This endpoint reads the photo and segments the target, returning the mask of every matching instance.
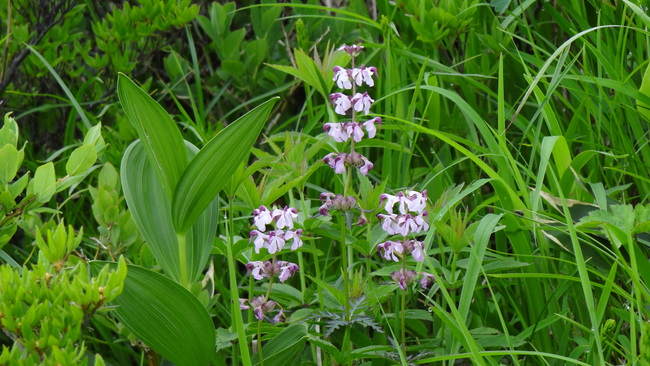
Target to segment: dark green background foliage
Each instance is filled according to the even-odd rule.
[[[0,113],[5,120],[0,133],[0,336],[0,364],[163,364],[163,357],[183,365],[191,358],[161,348],[196,349],[195,359],[217,365],[258,362],[258,356],[247,357],[249,344],[261,333],[267,365],[284,363],[281,354],[291,354],[297,364],[338,363],[363,365],[472,363],[481,365],[650,364],[649,291],[650,103],[650,17],[647,0],[339,0],[235,1],[145,0],[138,1],[0,0]],[[371,114],[383,119],[377,138],[363,140],[354,146],[375,164],[369,176],[354,175],[355,197],[370,223],[360,228],[318,215],[320,192],[342,192],[348,183],[321,162],[323,156],[350,146],[332,142],[322,131],[323,124],[337,119],[327,96],[337,90],[332,67],[349,67],[350,57],[335,49],[344,44],[364,44],[365,50],[354,62],[377,68]],[[281,259],[302,263],[300,273],[283,284],[273,284],[272,296],[288,312],[290,325],[258,324],[251,311],[236,312],[236,296],[251,298],[268,290],[245,272],[246,261],[271,259],[250,249],[251,212],[261,205],[298,207],[306,245]],[[428,260],[416,270],[437,274],[431,289],[409,288],[405,296],[389,280],[394,267],[375,252],[384,237],[378,227],[379,195],[410,188],[428,191],[431,229],[425,240]],[[199,342],[174,343],[170,330],[191,333],[191,326],[172,323],[185,310],[207,336]],[[155,296],[160,311],[134,305],[138,296]],[[402,315],[407,319],[407,353],[399,348]],[[191,265],[184,269],[175,248],[188,246]],[[342,272],[351,277],[350,295],[343,292]],[[48,315],[39,302],[49,302],[58,313]],[[340,311],[352,295],[352,315]],[[153,290],[142,284],[147,278],[159,284]],[[164,294],[179,296],[178,308]],[[344,257],[350,260],[348,271],[341,271]],[[196,182],[210,188],[197,193]],[[158,231],[156,221],[168,223]]]

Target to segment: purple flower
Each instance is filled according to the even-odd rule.
[[[402,254],[404,249],[401,242],[393,241],[387,241],[383,243],[378,245],[378,251],[381,252],[383,257],[387,260],[392,260],[398,263],[399,259],[395,254],[395,252]]]
[[[350,76],[348,70],[340,67],[341,66],[336,66],[333,68],[334,76],[333,80],[337,82],[338,87],[342,89],[352,89],[352,84],[350,80]]]
[[[417,213],[422,213],[426,208],[426,202],[427,198],[426,194],[427,192],[425,189],[422,193],[415,191],[409,191],[403,198],[404,204],[408,207],[409,211]]]
[[[266,246],[267,249],[270,254],[273,254],[280,251],[284,247],[285,243],[284,235],[284,231],[280,230],[276,230],[269,233],[268,238],[268,242]]]
[[[276,306],[279,306],[275,301],[271,300],[267,300],[263,294],[250,300],[244,299],[239,298],[240,306],[240,310],[246,310],[252,307],[255,317],[260,321],[264,320],[264,316],[274,310]],[[271,322],[276,323],[280,321],[286,321],[286,317],[283,312],[283,309],[281,307],[280,313],[275,316]]]
[[[283,229],[285,226],[292,230],[293,226],[293,220],[298,218],[297,209],[285,206],[284,210],[276,209],[274,210],[272,215],[274,219],[278,219],[276,225],[277,229]]]
[[[380,195],[380,204],[382,204],[385,200],[386,202],[384,209],[386,212],[392,215],[393,214],[393,210],[395,203],[399,203],[398,208],[401,214],[406,214],[404,207],[402,203],[403,193],[399,192],[397,196],[390,195],[388,194],[384,194]]]
[[[280,282],[284,282],[289,278],[296,272],[299,270],[299,266],[294,263],[287,262],[283,261],[277,261],[275,267],[276,265],[278,272],[279,270],[279,278]]]
[[[260,232],[256,230],[252,230],[250,234],[252,239],[254,237],[255,252],[259,253],[261,248],[266,248],[271,255],[283,249],[285,242],[285,233],[283,230],[279,230],[271,231],[268,235]]]
[[[257,230],[252,230],[250,233],[250,238],[252,241],[254,237],[255,239],[254,238],[255,253],[259,253],[260,249],[264,247],[268,247],[268,245],[269,235],[263,233]]]
[[[411,254],[416,262],[424,262],[424,244],[422,241],[418,241],[413,239],[403,241],[404,250],[404,254]]]
[[[320,199],[322,203],[321,207],[319,209],[319,214],[325,216],[329,214],[329,209],[332,204],[332,198],[336,196],[332,193],[321,193],[320,195]]]
[[[397,282],[399,286],[402,290],[406,290],[408,284],[411,283],[416,276],[416,272],[412,270],[408,270],[400,269],[399,271],[395,271],[391,273],[391,277],[393,281]]]
[[[380,219],[382,228],[386,232],[391,235],[395,235],[397,233],[396,231],[396,227],[397,225],[396,220],[398,216],[397,214],[392,214],[386,215],[382,214],[379,214],[376,216]]]
[[[377,75],[377,69],[374,67],[366,67],[363,65],[359,68],[355,68],[349,71],[348,74],[355,82],[358,86],[362,86],[364,82],[370,87],[374,87],[374,81],[372,78],[373,75]],[[351,89],[350,87],[346,89]]]
[[[252,276],[257,280],[261,280],[265,277],[269,277],[269,269],[266,265],[271,263],[268,261],[264,262],[260,261],[254,261],[246,264],[246,268],[250,271]]]
[[[373,75],[377,75],[377,69],[373,66],[366,68],[363,64],[360,69],[361,69],[361,73],[363,77],[364,82],[369,86],[372,87],[374,86],[374,81],[372,78]]]
[[[286,231],[284,238],[287,240],[293,240],[292,247],[291,245],[291,250],[296,250],[300,247],[301,247],[303,243],[301,239],[302,231],[303,230],[299,229],[295,231]]]
[[[342,174],[345,170],[345,159],[348,155],[344,153],[335,154],[337,153],[330,153],[323,158],[323,161],[328,164],[332,168],[333,168],[336,174]]]
[[[274,309],[277,304],[275,301],[271,300],[266,301],[264,295],[259,296],[249,301],[250,306],[245,308],[248,309],[252,306],[255,316],[258,320],[264,320],[264,315],[270,312]],[[240,303],[241,305],[241,298]]]
[[[282,323],[286,322],[286,317],[282,308],[279,313],[273,318],[272,323],[275,324],[282,322]]]
[[[363,139],[364,133],[361,127],[362,125],[359,123],[353,122],[345,123],[347,135],[352,137],[355,142],[359,142]]]
[[[364,48],[364,46],[360,45],[353,45],[349,46],[344,44],[337,50],[347,52],[351,57],[355,57],[359,55],[360,53]]]
[[[283,282],[294,274],[299,268],[296,264],[284,261],[278,261],[273,263],[270,261],[261,262],[261,261],[248,262],[246,266],[249,271],[251,271],[251,275],[257,280],[261,280],[264,278],[269,278],[277,276],[279,277],[280,282]]]
[[[350,101],[354,106],[354,110],[358,112],[364,111],[365,114],[369,114],[370,107],[374,101],[368,94],[367,92],[362,93],[364,94],[358,93],[355,94]]]
[[[346,115],[347,111],[351,108],[352,104],[348,96],[344,94],[340,93],[334,93],[330,95],[330,100],[335,106],[335,113],[342,115]]]
[[[266,225],[271,223],[273,219],[269,210],[265,206],[261,206],[253,211],[254,223],[257,228],[261,231],[266,231]]]
[[[246,302],[248,302],[248,299],[240,298],[239,301],[241,310],[245,310],[250,309],[250,306],[246,305]]]
[[[426,190],[421,193],[416,191],[409,191],[408,193],[400,192],[396,196],[383,193],[380,197],[380,205],[384,203],[384,208],[388,215],[378,215],[382,223],[382,228],[388,233],[392,235],[399,234],[406,236],[410,233],[418,233],[429,229],[429,225],[425,219],[428,215],[426,208]],[[399,214],[394,214],[396,204]]]
[[[435,281],[435,277],[433,275],[426,273],[421,273],[422,277],[420,281],[420,283],[423,289],[427,289],[429,286],[429,285]]]
[[[360,168],[360,172],[365,176],[368,174],[369,170],[370,170],[374,167],[373,163],[363,156],[361,156],[362,162],[363,160],[363,164]]]
[[[344,142],[348,140],[350,136],[347,129],[343,123],[325,123],[323,127],[327,134],[333,138],[337,142]]]
[[[375,123],[381,124],[381,118],[379,117],[375,117],[363,123],[363,125],[367,133],[369,138],[374,138],[376,134],[377,129],[376,128]]]

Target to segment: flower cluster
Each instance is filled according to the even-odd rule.
[[[378,250],[386,260],[392,260],[399,263],[399,259],[396,255],[397,252],[400,255],[405,255],[412,254],[415,261],[424,262],[424,246],[423,242],[412,239],[400,241],[386,241],[378,246]]]
[[[406,290],[408,285],[417,277],[418,273],[413,270],[405,270],[403,267],[401,270],[391,272],[391,276],[392,280],[396,282],[402,290]],[[436,279],[432,274],[421,272],[423,273],[419,273],[422,277],[420,283],[423,289],[427,289],[430,284]]]
[[[301,229],[294,230],[294,220],[298,218],[298,211],[294,208],[286,207],[279,209],[269,210],[265,205],[254,210],[253,215],[254,224],[257,229],[251,231],[250,238],[254,243],[255,252],[259,253],[262,248],[266,248],[269,254],[273,255],[272,261],[252,261],[245,265],[255,280],[262,280],[266,277],[272,281],[277,276],[281,283],[290,278],[300,268],[294,263],[283,261],[276,261],[276,253],[282,250],[288,240],[292,240],[291,250],[295,250],[302,245],[301,237],[302,233]],[[264,320],[265,315],[273,311],[279,304],[263,294],[250,300],[246,299],[240,299],[240,306],[241,310],[252,308],[256,318],[260,321]],[[280,305],[280,312],[271,320],[275,323],[287,320]],[[267,226],[274,223],[275,229],[265,233]]]
[[[332,137],[337,142],[345,142],[351,138],[356,142],[360,142],[364,135],[364,128],[369,138],[374,138],[377,130],[375,124],[376,123],[381,123],[381,118],[376,117],[362,123],[360,122],[327,123],[324,124],[324,129],[328,135]]]
[[[284,210],[276,209],[271,212],[267,207],[263,206],[253,211],[254,223],[258,230],[252,230],[249,237],[253,240],[255,247],[255,252],[259,253],[261,248],[266,248],[271,255],[283,249],[287,240],[292,240],[291,250],[295,250],[302,245],[301,237],[302,233],[301,229],[293,231],[293,220],[298,217],[296,208],[285,207]],[[276,229],[264,234],[266,226],[275,221]],[[289,230],[281,230],[286,227]]]
[[[259,321],[264,320],[264,316],[268,313],[272,312],[279,304],[275,301],[266,299],[266,295],[261,295],[250,300],[246,299],[239,299],[240,303],[240,309],[245,310],[252,308],[255,316]],[[284,314],[284,309],[280,308],[280,312],[272,319],[271,323],[286,322],[286,317]]]
[[[357,92],[357,88],[366,85],[372,88],[375,83],[373,78],[378,76],[376,67],[368,66],[354,67],[354,59],[363,50],[363,46],[356,45],[350,46],[344,45],[338,49],[347,52],[352,58],[352,68],[348,69],[338,66],[333,67],[334,75],[333,79],[339,88],[352,91],[351,95],[338,92],[332,93],[329,98],[337,114],[346,116],[351,109],[352,113],[351,121],[343,122],[330,122],[324,124],[324,131],[337,142],[345,142],[351,139],[353,140],[350,153],[333,153],[326,156],[323,160],[338,174],[344,173],[346,166],[358,167],[363,175],[367,175],[373,164],[365,157],[354,151],[354,142],[360,142],[367,133],[367,138],[374,138],[377,130],[376,125],[381,123],[381,118],[376,117],[363,122],[355,120],[357,113],[369,114],[374,100],[367,92]]]
[[[345,170],[345,165],[355,166],[360,168],[360,172],[364,175],[367,175],[368,171],[374,167],[373,163],[369,161],[366,157],[357,152],[352,152],[348,154],[346,153],[331,153],[327,155],[323,158],[323,161],[332,167],[337,174],[342,174]]]
[[[324,216],[328,215],[330,210],[344,211],[348,211],[354,209],[359,209],[360,213],[357,221],[357,225],[363,225],[367,223],[367,220],[364,214],[362,209],[358,206],[357,201],[355,197],[351,196],[336,195],[332,193],[323,193],[319,196],[322,203],[319,209],[319,214]]]
[[[429,216],[426,210],[426,190],[421,193],[416,191],[403,192],[399,192],[397,196],[382,194],[380,197],[380,203],[386,202],[384,208],[387,214],[379,214],[377,215],[382,223],[382,228],[389,234],[406,236],[410,233],[417,233],[428,230],[429,226],[425,219]],[[398,208],[397,213],[394,210],[396,204]]]
[[[352,108],[355,112],[359,112],[363,111],[365,114],[369,114],[372,103],[374,103],[374,99],[371,98],[367,92],[362,93],[356,93],[352,96],[348,96],[342,93],[334,93],[330,95],[330,100],[332,104],[334,104],[336,113],[342,115],[346,115],[349,109]]]
[[[246,268],[250,271],[255,280],[261,280],[264,278],[270,278],[275,276],[279,277],[280,282],[284,282],[296,272],[298,271],[299,267],[294,263],[283,261],[272,262],[268,260],[264,262],[260,261],[255,261],[247,263]]]
[[[377,214],[381,222],[382,229],[390,235],[401,235],[401,240],[389,240],[378,245],[377,249],[385,259],[397,262],[403,259],[404,266],[398,271],[391,272],[391,277],[399,285],[402,290],[406,290],[407,285],[414,280],[418,273],[414,271],[405,269],[405,256],[410,254],[416,262],[424,262],[424,242],[413,239],[407,239],[408,234],[415,234],[429,230],[429,224],[425,221],[429,214],[426,210],[426,190],[420,193],[416,191],[400,192],[396,195],[382,194],[380,198],[380,205],[384,205],[385,214]],[[422,277],[421,284],[423,288],[427,288],[434,278],[431,274],[421,273]]]

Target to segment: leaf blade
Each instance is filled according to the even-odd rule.
[[[261,131],[272,108],[279,98],[275,97],[266,102],[247,113],[211,139],[189,164],[177,184],[172,201],[172,217],[174,226],[178,234],[185,234],[195,221],[225,186],[241,161],[248,155],[253,144]]]
[[[124,291],[111,304],[117,306],[114,312],[119,321],[146,344],[164,357],[178,366],[190,365],[208,365],[212,356],[215,342],[215,330],[209,314],[196,298],[187,290],[164,276],[144,268],[133,265],[128,265],[127,276],[124,283]],[[99,272],[107,262],[95,261],[90,263],[92,270]]]
[[[167,196],[171,199],[173,190],[188,162],[186,154],[178,153],[186,151],[180,132],[171,117],[159,104],[124,74],[118,74],[118,94],[120,102],[127,116],[136,130],[143,144],[148,157],[154,165],[157,174],[162,183]]]

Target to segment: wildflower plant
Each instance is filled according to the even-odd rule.
[[[344,142],[351,141],[349,153],[340,152],[329,154],[322,160],[327,164],[338,174],[344,173],[347,167],[358,167],[361,173],[366,176],[374,165],[366,157],[355,151],[354,143],[361,141],[366,134],[368,138],[374,138],[377,132],[376,125],[381,123],[381,117],[369,118],[362,122],[358,120],[361,112],[365,115],[369,114],[374,99],[366,91],[361,93],[356,90],[364,85],[374,87],[374,79],[377,75],[377,69],[373,66],[367,67],[363,65],[355,68],[355,59],[365,47],[358,45],[349,46],[345,45],[338,50],[347,52],[352,58],[352,67],[348,69],[338,66],[333,67],[334,80],[340,89],[349,90],[351,94],[337,92],[330,94],[329,99],[336,113],[343,116],[350,116],[350,121],[325,123],[323,127],[326,133],[337,142]]]
[[[379,201],[385,212],[377,215],[381,223],[382,229],[389,235],[396,238],[384,242],[378,245],[377,249],[385,260],[397,262],[401,261],[402,265],[400,269],[391,273],[392,280],[397,283],[402,292],[401,301],[401,324],[402,352],[406,353],[405,319],[406,301],[405,293],[409,284],[415,280],[418,275],[416,271],[407,268],[407,259],[409,255],[417,262],[423,262],[425,258],[424,243],[413,237],[428,232],[427,191],[420,192],[416,191],[408,191],[400,192],[396,195],[382,194]],[[426,273],[421,273],[422,279],[420,283],[425,290],[434,279],[433,275]]]
[[[251,261],[246,264],[246,268],[255,281],[269,280],[266,293],[249,299],[239,299],[241,310],[253,309],[253,313],[258,322],[258,330],[257,334],[260,362],[263,363],[263,357],[261,339],[262,321],[279,306],[280,311],[269,321],[273,324],[286,321],[284,310],[280,304],[270,299],[271,289],[275,277],[282,283],[294,275],[300,269],[297,264],[285,261],[277,260],[277,256],[285,247],[286,242],[292,240],[290,250],[294,251],[302,246],[302,229],[294,230],[294,222],[298,217],[297,209],[286,206],[282,209],[269,210],[266,206],[261,206],[253,211],[254,226],[258,229],[251,230],[250,239],[253,243],[255,253],[259,254],[262,249],[266,249],[272,256],[272,260],[260,261]],[[270,230],[273,225],[275,230]]]

